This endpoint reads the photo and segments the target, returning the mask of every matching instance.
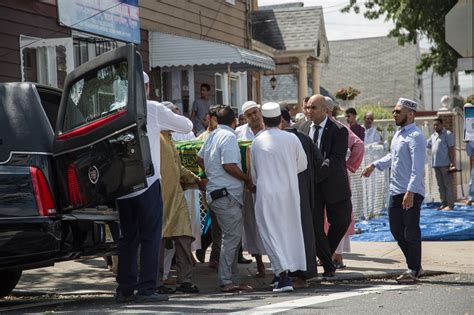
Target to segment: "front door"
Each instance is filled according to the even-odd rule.
[[[63,210],[111,204],[116,198],[147,187],[146,177],[153,175],[153,168],[146,129],[146,100],[143,79],[142,60],[134,45],[127,45],[104,54],[78,67],[67,76],[59,111],[55,134],[54,151],[60,190],[61,206]]]

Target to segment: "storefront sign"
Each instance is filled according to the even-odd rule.
[[[57,0],[59,23],[70,28],[102,36],[111,38],[126,42],[130,42],[140,44],[140,26],[138,0]]]

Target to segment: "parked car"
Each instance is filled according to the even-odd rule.
[[[50,266],[57,262],[85,256],[106,254],[115,250],[119,234],[118,216],[113,207],[115,198],[146,187],[146,177],[152,175],[153,169],[146,130],[146,105],[142,69],[142,59],[133,45],[127,45],[102,55],[70,72],[65,81],[64,91],[33,83],[0,83],[0,298],[9,294],[17,284],[23,270]]]

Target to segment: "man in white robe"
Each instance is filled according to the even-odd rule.
[[[273,292],[280,292],[293,291],[292,283],[288,275],[288,271],[306,270],[306,260],[300,210],[300,198],[298,184],[298,173],[307,169],[307,158],[301,143],[295,135],[278,129],[281,119],[281,111],[278,103],[267,103],[262,106],[262,116],[267,129],[261,132],[254,141],[251,148],[251,170],[253,181],[256,186],[256,197],[255,210],[256,220],[261,238],[275,275]]]

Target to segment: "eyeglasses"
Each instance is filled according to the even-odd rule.
[[[393,110],[392,113],[392,114],[396,115],[394,114],[399,114],[403,111],[399,110]]]

